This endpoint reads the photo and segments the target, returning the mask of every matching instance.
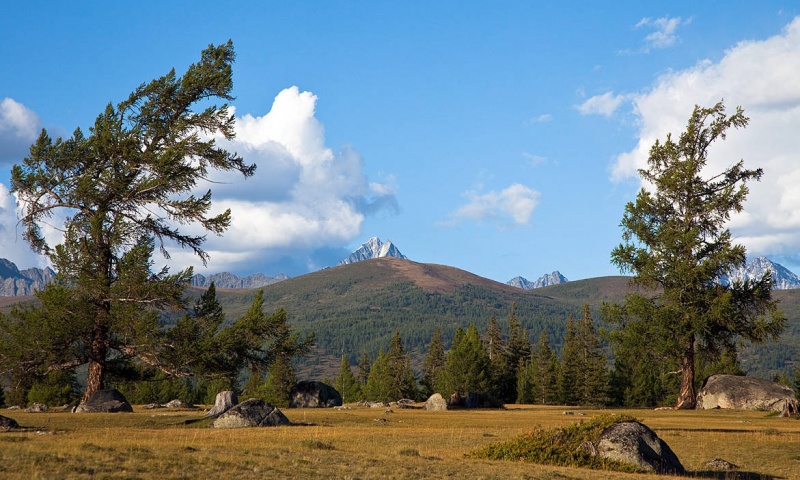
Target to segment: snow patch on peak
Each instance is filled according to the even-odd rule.
[[[752,260],[742,267],[735,269],[727,276],[721,278],[721,284],[727,285],[734,281],[757,280],[762,278],[765,273],[770,272],[774,283],[773,289],[780,290],[793,289],[800,288],[800,277],[781,265],[772,261],[765,257],[761,256]]]
[[[389,239],[384,243],[377,237],[372,237],[359,248],[353,252],[345,259],[339,262],[339,265],[344,265],[374,258],[391,257],[403,259],[407,259]]]

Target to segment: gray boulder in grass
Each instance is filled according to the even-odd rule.
[[[13,419],[0,415],[0,431],[10,431],[19,428],[18,423]]]
[[[289,407],[294,408],[322,408],[340,406],[344,403],[340,393],[333,387],[322,382],[316,381],[300,381],[291,389],[289,397]]]
[[[74,411],[76,413],[106,413],[133,412],[133,408],[123,395],[115,389],[103,389],[96,392],[86,401],[79,404]]]
[[[627,421],[615,424],[603,431],[597,439],[592,452],[604,458],[633,465],[643,470],[659,474],[684,475],[686,471],[678,458],[666,443],[661,439],[647,426],[635,421]]]
[[[705,382],[697,396],[697,409],[731,409],[788,412],[792,415],[796,415],[798,411],[798,402],[792,389],[784,385],[766,380],[747,376],[723,375],[711,375]]]
[[[290,421],[278,408],[274,407],[259,399],[249,399],[231,408],[221,415],[212,423],[212,427],[217,428],[265,427],[269,426],[290,425]]]

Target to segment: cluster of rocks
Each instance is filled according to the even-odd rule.
[[[440,393],[435,393],[428,398],[423,406],[424,410],[437,411],[452,409],[498,408],[503,408],[503,403],[488,395],[485,395],[474,392],[469,392],[463,396],[456,392],[446,399]]]
[[[291,424],[287,417],[277,408],[259,399],[249,399],[238,404],[238,397],[234,391],[224,391],[217,394],[214,407],[205,416],[215,418],[211,426],[215,428],[230,428],[275,426]]]

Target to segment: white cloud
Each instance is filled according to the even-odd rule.
[[[18,213],[17,200],[4,184],[0,183],[0,257],[5,258],[13,262],[21,269],[33,267],[44,267],[48,265],[48,261],[46,257],[36,254],[22,236],[25,227],[18,222]],[[41,224],[41,232],[52,245],[61,242],[62,234],[55,228],[63,223],[63,217],[55,216]]]
[[[27,155],[28,149],[38,136],[41,124],[37,115],[22,104],[10,98],[4,98],[0,103],[0,163],[16,163],[20,161]]]
[[[552,115],[547,113],[545,113],[532,118],[531,121],[532,124],[546,123],[552,120]]]
[[[635,27],[640,28],[644,27],[656,30],[645,37],[646,46],[642,52],[646,52],[653,48],[665,48],[674,45],[679,39],[676,33],[677,28],[682,25],[688,25],[692,19],[683,20],[679,17],[672,17],[666,16],[656,19],[644,18],[637,23]]]
[[[510,224],[525,225],[529,223],[533,212],[538,203],[540,193],[520,184],[513,184],[503,190],[484,193],[477,191],[471,191],[464,194],[469,200],[467,204],[457,209],[452,215],[452,219],[447,225],[453,225],[465,220],[480,221],[490,221],[503,227]]]
[[[548,158],[538,155],[527,152],[522,152],[522,156],[530,162],[532,166],[537,166],[542,164],[546,162]]]
[[[202,186],[201,190],[212,188],[214,208],[220,211],[230,207],[232,214],[232,224],[223,237],[209,236],[206,246],[211,256],[209,271],[232,270],[287,255],[303,256],[319,248],[346,245],[359,234],[365,216],[382,211],[396,213],[399,209],[395,196],[394,178],[390,177],[387,182],[368,181],[363,171],[363,160],[354,148],[346,146],[336,153],[325,145],[324,127],[315,117],[316,96],[310,92],[300,92],[296,86],[279,92],[269,112],[262,116],[245,115],[237,116],[235,141],[220,141],[227,149],[239,152],[247,162],[258,164],[256,175],[246,180],[233,173],[218,174],[212,179],[215,183]],[[200,269],[201,263],[184,252],[175,252],[173,263],[177,266],[191,264]]]
[[[612,92],[607,92],[603,94],[591,97],[581,104],[577,106],[578,111],[583,115],[597,114],[608,117],[614,114],[621,104],[626,100],[627,96],[623,95],[616,95]]]
[[[638,142],[635,148],[618,156],[611,169],[611,177],[616,181],[637,176],[636,169],[646,166],[649,149],[656,139],[664,140],[667,133],[680,134],[684,129],[694,105],[711,106],[723,98],[730,114],[737,105],[743,107],[751,122],[745,129],[729,132],[727,139],[714,145],[710,152],[708,172],[719,172],[742,158],[748,168],[764,168],[765,174],[761,182],[749,184],[750,192],[744,213],[734,217],[730,224],[733,233],[748,249],[749,254],[790,255],[800,251],[800,164],[800,136],[797,132],[800,124],[800,86],[796,74],[800,69],[800,16],[784,28],[780,34],[762,41],[743,42],[730,49],[718,63],[704,61],[691,68],[663,75],[648,92],[633,97],[634,111],[639,123]]]

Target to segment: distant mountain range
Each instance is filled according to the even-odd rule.
[[[55,277],[55,272],[48,267],[44,269],[32,268],[21,270],[11,261],[0,258],[0,297],[21,296],[31,295],[41,289]],[[721,283],[728,284],[735,280],[740,280],[761,278],[768,270],[775,282],[774,290],[800,289],[800,277],[779,264],[771,261],[765,257],[757,257],[743,267],[735,270],[729,275],[720,279]],[[218,289],[252,289],[267,286],[289,279],[288,275],[280,274],[270,277],[260,273],[242,277],[226,272],[209,275],[196,274],[191,279],[191,286],[206,288],[213,282]],[[390,240],[383,242],[377,237],[372,237],[338,264],[346,265],[366,260],[387,257],[408,260]],[[557,270],[545,275],[532,282],[521,276],[509,280],[506,284],[524,290],[528,290],[567,283],[568,279]]]
[[[505,283],[509,285],[527,290],[549,286],[568,282],[568,279],[562,275],[559,271],[555,271],[550,274],[546,274],[532,282],[523,277],[518,276]]]
[[[245,277],[241,277],[227,272],[223,272],[205,276],[201,274],[196,274],[191,277],[191,286],[207,288],[213,281],[215,288],[236,289],[248,289],[257,288],[273,284],[290,278],[283,274],[278,274],[274,277],[268,277],[261,273],[250,275]]]
[[[407,260],[408,258],[400,252],[398,248],[389,240],[384,243],[377,237],[372,237],[359,248],[353,252],[345,259],[339,262],[339,265],[345,265],[370,259],[389,257],[403,259]]]
[[[55,277],[55,272],[48,267],[44,269],[34,268],[25,269],[20,271],[14,263],[6,259],[0,259],[0,296],[22,296],[31,295],[41,289]]]

